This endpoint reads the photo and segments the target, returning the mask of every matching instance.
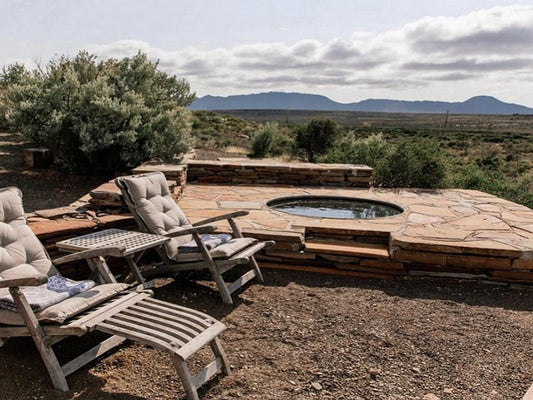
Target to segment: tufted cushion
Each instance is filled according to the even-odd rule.
[[[179,208],[170,194],[167,181],[164,174],[160,172],[154,172],[145,174],[119,178],[121,182],[127,189],[130,198],[135,207],[138,216],[146,226],[148,232],[161,235],[165,235],[173,232],[192,227],[184,214]],[[173,238],[165,244],[167,256],[172,259],[177,253],[179,246],[192,240],[192,235],[185,235],[185,236]]]
[[[118,293],[128,288],[128,284],[118,283],[113,284],[106,284],[95,286],[89,290],[69,298],[42,310],[36,313],[36,316],[39,321],[61,323],[67,319],[78,314],[91,307],[113,297]],[[10,325],[25,325],[22,316],[17,312],[9,311],[4,309],[0,309],[0,323]]]
[[[9,188],[0,189],[0,279],[22,278],[33,275],[44,274],[49,276],[58,274],[56,269],[52,264],[44,248],[35,235],[27,225],[22,204],[22,194],[19,189],[13,187]],[[7,294],[7,289],[0,289],[0,296]]]
[[[253,238],[235,238],[231,240],[210,250],[210,254],[214,259],[219,258],[228,258],[232,256],[238,252],[257,242],[257,240]],[[202,256],[200,252],[183,252],[175,255],[174,260],[181,262],[189,262],[202,260]]]

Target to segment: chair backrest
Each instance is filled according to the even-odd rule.
[[[164,235],[188,228],[193,227],[172,197],[169,190],[167,181],[164,174],[160,172],[153,172],[144,174],[120,177],[115,179],[115,183],[121,190],[125,202],[134,217],[139,225],[140,229],[148,233]],[[177,254],[179,246],[192,240],[192,235],[186,235],[174,238],[165,244],[166,253],[169,258],[174,258]]]
[[[12,279],[33,276],[39,273],[50,276],[59,274],[53,265],[46,251],[31,229],[27,225],[22,202],[22,193],[18,188],[12,187],[0,189],[0,279]],[[7,289],[0,289],[0,295],[7,294]]]

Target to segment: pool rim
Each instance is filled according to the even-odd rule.
[[[357,197],[326,195],[297,195],[295,196],[287,196],[279,197],[267,200],[265,204],[269,209],[286,214],[293,215],[301,217],[319,219],[353,220],[375,220],[396,217],[405,213],[405,208],[397,204],[380,200]],[[296,200],[298,199],[321,199],[353,201],[360,201],[372,203],[389,207],[398,211],[400,211],[396,214],[387,216],[370,218],[350,218],[328,217],[312,216],[284,211],[273,207],[272,203],[274,202],[290,200]]]

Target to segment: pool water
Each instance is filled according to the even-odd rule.
[[[321,218],[348,219],[369,219],[387,217],[399,214],[403,212],[402,208],[394,204],[379,201],[356,198],[329,196],[296,196],[275,199],[268,201],[267,205],[276,210],[292,214],[303,216]]]

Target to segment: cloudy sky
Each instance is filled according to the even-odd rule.
[[[141,50],[160,62],[161,69],[188,80],[198,96],[243,94],[267,91],[303,92],[321,94],[341,102],[359,101],[368,98],[461,101],[478,94],[492,95],[504,101],[533,106],[533,1],[443,0],[436,2],[421,0],[157,0],[150,1],[129,0],[0,0],[0,66],[20,61],[31,67],[62,54],[72,55],[83,48],[103,58],[130,56]]]

